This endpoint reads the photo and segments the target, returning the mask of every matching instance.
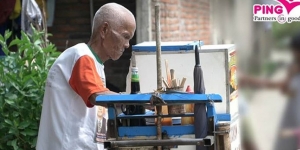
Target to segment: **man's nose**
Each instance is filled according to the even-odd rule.
[[[124,46],[126,47],[124,48],[129,48],[130,45],[129,42],[126,42]]]

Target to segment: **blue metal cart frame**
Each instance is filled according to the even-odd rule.
[[[124,105],[132,104],[145,105],[150,103],[150,99],[153,94],[132,94],[110,95],[101,95],[97,96],[96,101],[96,105],[107,104],[108,108],[108,127],[107,140],[104,144],[104,147],[108,149],[113,149],[123,147],[130,147],[153,146],[163,146],[175,144],[178,145],[198,145],[213,146],[215,137],[215,127],[219,121],[230,121],[230,114],[216,114],[215,108],[213,104],[214,103],[222,102],[222,97],[217,94],[174,94],[160,94],[160,97],[168,104],[166,105],[197,103],[205,103],[207,107],[207,116],[209,128],[208,136],[203,139],[166,139],[158,141],[156,140],[130,140],[138,136],[144,136],[148,137],[152,136],[156,136],[156,126],[133,126],[135,127],[119,126],[118,123],[118,119],[141,118],[156,118],[158,115],[120,115],[116,113],[116,104],[126,104]],[[167,133],[168,136],[180,136],[185,135],[194,134],[194,125],[177,125],[175,126],[162,126],[162,132]],[[162,115],[162,117],[187,116],[193,116],[193,113],[185,113],[187,114],[175,115]]]

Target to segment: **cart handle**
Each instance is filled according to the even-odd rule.
[[[160,97],[168,104],[178,104],[199,103],[218,102],[222,102],[222,97],[218,94],[183,94],[177,93],[175,94],[160,94]],[[105,104],[109,103],[113,104],[120,103],[127,104],[125,103],[132,104],[141,104],[150,103],[150,99],[152,95],[153,94],[122,94],[118,95],[100,95],[96,97],[96,105],[99,105],[105,103]]]

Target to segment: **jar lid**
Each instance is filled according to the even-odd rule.
[[[134,71],[138,71],[138,68],[136,67],[132,67],[131,70]]]

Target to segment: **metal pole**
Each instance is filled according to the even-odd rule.
[[[155,7],[155,20],[156,36],[156,53],[157,69],[157,89],[160,90],[161,90],[162,86],[162,80],[161,63],[161,40],[160,23],[160,8],[159,4],[156,4]]]
[[[156,4],[155,7],[155,20],[156,38],[156,51],[157,75],[157,89],[158,91],[162,89],[162,82],[161,65],[161,41],[160,24],[160,8],[159,4]],[[162,136],[161,129],[161,116],[159,115],[162,115],[162,106],[156,106],[157,113],[158,117],[157,120],[157,140],[161,140]],[[159,146],[158,145],[157,150],[161,150],[161,146]]]
[[[94,5],[93,0],[90,0],[90,14],[91,28],[91,32],[93,29],[93,23],[94,11],[94,7],[93,3]]]
[[[140,140],[122,141],[108,141],[104,142],[104,148],[114,148],[127,147],[131,147],[150,146],[161,146],[180,145],[197,145],[212,146],[214,143],[214,138],[212,137],[208,137],[204,139],[177,139],[159,140]]]

